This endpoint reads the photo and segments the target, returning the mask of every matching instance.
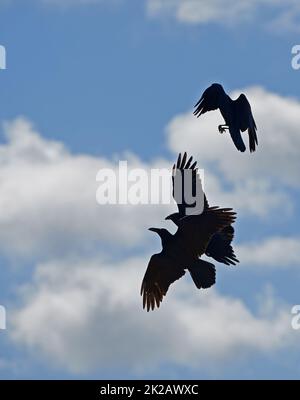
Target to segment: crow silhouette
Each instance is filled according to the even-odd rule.
[[[205,90],[200,99],[196,104],[195,107],[194,115],[198,117],[203,114],[209,111],[219,109],[225,121],[225,125],[218,125],[219,132],[223,133],[227,128],[236,147],[239,151],[244,152],[246,148],[241,135],[241,132],[248,130],[250,152],[254,152],[258,143],[256,131],[257,129],[255,121],[253,117],[251,107],[245,95],[241,94],[236,100],[232,100],[225,92],[223,88],[220,84],[215,83]]]
[[[197,168],[197,162],[193,162],[193,157],[190,157],[187,162],[187,154],[185,153],[182,159],[180,153],[176,165],[174,163],[172,176],[173,190],[173,196],[176,202],[177,202],[178,212],[170,215],[165,218],[167,220],[171,220],[178,226],[179,226],[181,218],[185,217],[189,211],[193,213],[200,213],[204,210],[210,208],[205,193],[203,192],[201,180]],[[204,254],[219,262],[228,265],[234,265],[239,262],[234,253],[231,243],[234,237],[234,228],[230,225],[213,235]],[[188,204],[184,197],[184,192],[192,190],[195,200],[192,204]],[[176,191],[176,187],[179,189]]]
[[[160,236],[162,245],[162,252],[155,254],[151,257],[141,285],[141,294],[143,298],[143,308],[149,310],[159,306],[167,292],[170,285],[184,275],[186,268],[190,273],[192,278],[197,288],[210,288],[215,282],[215,269],[214,265],[199,258],[205,253],[212,238],[215,234],[232,225],[236,218],[236,213],[230,208],[210,207],[206,206],[201,213],[188,215],[178,219],[177,224],[178,228],[175,234],[171,234],[167,229],[150,228],[151,231],[155,232]],[[195,169],[195,164],[191,165],[191,157],[186,164],[186,154],[182,160],[179,154],[179,166],[182,167],[182,162],[193,170]],[[184,208],[188,205],[184,203]]]

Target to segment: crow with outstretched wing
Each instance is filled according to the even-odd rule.
[[[211,253],[215,255],[224,262],[235,263],[233,257],[228,248],[232,249],[230,245],[233,235],[230,240],[230,229],[235,220],[236,215],[231,208],[209,207],[204,194],[204,205],[201,212],[196,214],[192,213],[184,214],[191,204],[184,203],[178,205],[179,212],[177,213],[180,217],[174,221],[178,227],[177,232],[173,235],[167,229],[149,228],[160,236],[162,244],[162,251],[158,254],[153,255],[150,260],[141,285],[141,294],[143,298],[143,307],[149,310],[159,306],[167,292],[170,285],[184,275],[187,268],[197,288],[202,289],[211,287],[215,282],[215,269],[214,265],[199,258],[210,248]],[[196,163],[192,163],[192,156],[187,162],[187,156],[185,153],[183,158],[179,155],[176,166],[173,169],[173,178],[180,169],[191,169],[192,173],[192,183],[189,188],[199,185],[202,189],[201,180],[197,173]],[[226,249],[220,252],[221,244],[217,240],[213,246],[210,244],[219,233],[222,239],[226,237],[223,244]],[[173,186],[177,180],[173,179]],[[173,192],[175,197],[176,188]],[[227,239],[230,243],[225,243]],[[193,182],[197,179],[198,183]]]
[[[220,133],[223,133],[227,128],[236,147],[239,151],[244,152],[246,148],[241,135],[241,132],[248,131],[250,152],[254,152],[258,144],[257,133],[256,135],[257,127],[252,112],[250,104],[245,95],[241,94],[236,100],[232,100],[226,93],[220,84],[215,83],[206,89],[197,103],[196,102],[194,115],[198,117],[206,112],[219,109],[225,121],[225,124],[218,127]]]
[[[180,153],[177,162],[173,167],[172,175],[173,191],[174,200],[177,202],[178,212],[170,215],[166,217],[166,220],[171,220],[178,226],[181,219],[187,215],[187,211],[191,211],[194,214],[199,214],[204,210],[209,208],[207,198],[202,188],[201,178],[200,178],[197,167],[197,162],[193,162],[193,157],[190,157],[187,162],[187,155],[185,152],[182,158]],[[228,265],[234,265],[239,262],[234,253],[231,243],[234,237],[234,229],[231,225],[226,227],[213,235],[206,249],[205,254],[219,262]],[[184,202],[178,204],[178,201],[185,198],[184,192],[192,190],[193,189],[197,188],[194,202],[191,206]],[[188,186],[186,181],[184,178],[186,175],[190,177],[192,181]],[[186,172],[190,172],[190,174],[186,174]],[[174,196],[176,192],[178,196]],[[178,185],[177,189],[174,187]],[[180,179],[178,181],[178,175]]]
[[[213,207],[206,210],[201,214],[188,216],[183,218],[180,223],[177,231],[173,236],[167,229],[149,228],[154,232],[158,233],[161,238],[162,244],[162,251],[158,254],[153,255],[150,260],[141,285],[141,294],[143,298],[143,307],[149,310],[159,306],[167,292],[170,285],[184,275],[187,268],[190,273],[192,278],[197,288],[210,288],[215,282],[215,269],[214,265],[199,258],[205,251],[209,242],[214,234],[235,221],[235,213],[229,208],[221,208]]]

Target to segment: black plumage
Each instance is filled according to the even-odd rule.
[[[220,84],[215,83],[205,90],[200,99],[196,104],[195,107],[194,115],[198,117],[206,112],[219,109],[225,121],[225,125],[219,125],[218,129],[220,133],[224,133],[225,129],[229,129],[231,137],[236,147],[239,151],[244,152],[246,148],[241,135],[241,132],[248,131],[250,152],[254,152],[258,144],[257,133],[256,134],[257,127],[252,112],[250,104],[244,94],[241,94],[236,100],[232,100],[226,93]]]
[[[201,212],[186,213],[191,206],[184,200],[185,195],[180,196],[184,199],[178,206],[179,212],[167,217],[175,222],[178,227],[176,234],[171,234],[167,229],[149,228],[160,236],[162,244],[162,251],[152,256],[149,262],[141,287],[141,294],[143,298],[143,307],[149,310],[159,306],[170,285],[184,275],[186,270],[188,270],[197,288],[210,288],[215,282],[215,265],[199,258],[210,248],[210,252],[220,258],[227,264],[238,262],[227,248],[231,248],[229,239],[231,226],[235,220],[236,215],[231,208],[210,207],[202,190],[200,190],[192,206],[197,209],[197,198],[203,197]],[[176,189],[176,175],[185,176],[182,172],[188,169],[192,177],[192,183],[187,188],[181,184],[182,191],[190,190],[197,187],[202,189],[201,180],[197,173],[196,163],[192,163],[192,157],[187,161],[186,153],[181,160],[180,154],[176,164],[173,168],[173,194],[176,201],[176,194],[181,194]],[[221,234],[213,240],[214,244],[210,246],[213,236]],[[222,252],[222,244],[224,240],[224,246],[227,250]]]
[[[185,153],[183,157],[179,155],[176,166],[174,163],[172,176],[173,188],[173,197],[177,203],[178,211],[166,217],[167,220],[172,220],[178,227],[180,223],[180,220],[188,214],[188,210],[195,214],[200,213],[204,210],[209,208],[209,204],[206,196],[203,190],[201,180],[197,168],[197,162],[194,162],[191,156],[187,162],[187,154]],[[205,254],[219,262],[228,265],[234,265],[239,262],[234,253],[231,243],[234,237],[234,228],[230,225],[213,235],[206,249]],[[195,200],[190,206],[184,199],[184,195],[179,193],[181,192],[193,190],[195,196]],[[189,178],[190,190],[187,184],[186,178]],[[175,194],[175,186],[178,185],[177,196]],[[179,205],[176,197],[183,200]],[[188,175],[184,174],[189,171]]]

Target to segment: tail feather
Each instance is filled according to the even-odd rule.
[[[196,261],[195,262],[195,263],[188,268],[192,278],[197,288],[199,289],[204,288],[202,289],[208,288],[215,284],[216,280],[216,275],[215,266],[212,264],[206,261],[200,259]]]
[[[242,152],[245,152],[246,148],[245,144],[244,144],[239,128],[229,127],[229,131],[232,139],[237,149]]]
[[[258,141],[256,132],[255,128],[249,128],[248,131],[249,140],[249,144],[250,152],[254,152],[256,149],[256,145],[258,145]]]

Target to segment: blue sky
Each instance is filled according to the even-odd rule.
[[[299,303],[298,270],[300,252],[299,227],[299,180],[298,176],[300,107],[299,84],[300,72],[291,68],[291,48],[299,39],[299,6],[292,0],[281,6],[275,1],[254,1],[243,9],[230,0],[205,2],[148,0],[76,1],[34,0],[30,1],[0,0],[0,42],[7,50],[7,70],[0,70],[1,105],[0,116],[2,127],[0,154],[1,231],[0,238],[1,264],[0,303],[7,308],[7,331],[0,331],[0,377],[5,378],[215,378],[299,378],[300,332],[291,330],[291,306]],[[167,207],[105,208],[95,205],[95,177],[98,169],[130,156],[133,164],[149,167],[160,165],[171,166],[178,152],[185,150],[193,154],[205,171],[208,195],[215,204],[236,207],[238,214],[236,242],[241,263],[234,271],[219,265],[217,287],[205,294],[194,291],[188,278],[176,284],[155,316],[141,311],[138,287],[151,253],[159,251],[159,241],[145,229],[153,224],[161,226]],[[222,83],[228,92],[243,90],[248,94],[258,121],[259,146],[256,155],[238,155],[227,137],[221,138],[216,129],[218,118],[217,114],[195,121],[190,114],[192,106],[206,87],[214,81]],[[115,288],[114,274],[124,277],[122,289]],[[190,313],[200,319],[194,331],[189,318]],[[76,319],[76,308],[84,312],[84,317]],[[164,328],[168,322],[171,336],[166,338]],[[209,338],[219,343],[215,349]]]
[[[188,26],[146,17],[144,2],[134,0],[116,5],[106,4],[79,6],[64,8],[30,2],[17,2],[1,9],[1,38],[8,51],[8,70],[0,77],[5,100],[1,108],[1,118],[9,118],[21,113],[33,119],[46,136],[64,140],[75,152],[86,151],[97,154],[97,148],[109,154],[128,148],[152,156],[164,150],[161,138],[163,127],[174,114],[192,105],[206,84],[216,80],[222,81],[228,89],[256,84],[281,93],[297,96],[297,73],[290,68],[290,51],[297,35],[266,32],[263,22],[243,25],[225,29],[217,24]],[[156,139],[159,149],[144,145],[152,142],[152,138]],[[85,141],[87,130],[94,134]]]

